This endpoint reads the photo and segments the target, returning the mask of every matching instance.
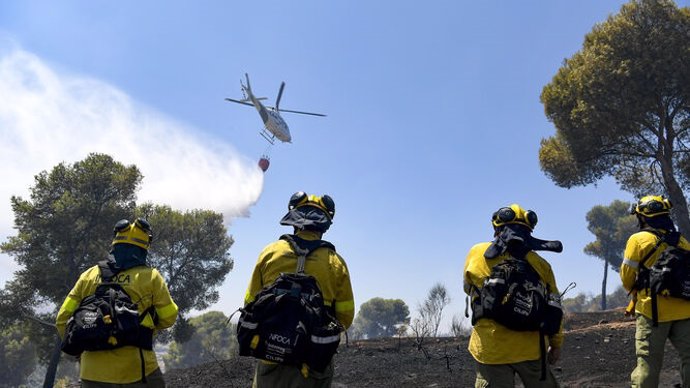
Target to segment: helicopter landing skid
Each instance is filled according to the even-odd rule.
[[[265,128],[260,131],[261,136],[265,138],[271,145],[274,145],[275,135],[270,135]]]

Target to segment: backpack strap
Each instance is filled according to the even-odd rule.
[[[98,266],[100,270],[101,278],[102,283],[111,283],[113,278],[123,269],[117,267],[115,261],[111,260],[103,260],[98,262]],[[142,379],[139,381],[145,384],[147,382],[146,378],[145,369],[145,360],[143,354],[143,348],[140,346],[138,346],[139,354],[140,358],[141,372]],[[140,324],[153,307],[152,306],[139,316],[139,321]],[[140,337],[140,343],[145,340]]]
[[[657,241],[653,248],[641,259],[639,264],[641,268],[648,269],[645,265],[648,259],[650,259],[653,254],[657,252],[662,243],[666,241],[664,234],[658,232],[657,230],[649,228],[643,228],[642,230],[653,234],[657,237]],[[653,327],[658,327],[658,313],[657,294],[650,287],[650,292],[652,315]],[[638,277],[640,274],[638,269],[638,271]],[[648,286],[650,284],[646,283]]]
[[[103,260],[98,262],[98,266],[100,271],[102,282],[106,283],[111,282],[113,277],[117,275],[121,271],[115,266],[115,262],[111,260]]]
[[[335,251],[335,248],[333,244],[324,240],[306,240],[294,235],[287,234],[280,236],[280,239],[288,242],[294,252],[298,256],[298,260],[296,269],[296,273],[303,275],[307,256],[309,256],[312,252],[321,247],[325,247]]]

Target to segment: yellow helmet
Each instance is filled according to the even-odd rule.
[[[645,217],[653,217],[661,215],[669,214],[673,204],[667,199],[662,196],[656,195],[648,195],[639,199],[639,201],[633,207],[632,214],[638,214]]]
[[[288,209],[291,210],[304,206],[313,206],[321,210],[332,220],[335,213],[335,205],[333,199],[328,195],[319,196],[313,195],[309,195],[306,193],[301,191],[293,194],[290,199]]]
[[[139,218],[131,223],[125,219],[119,221],[115,224],[114,231],[114,237],[112,243],[113,247],[115,244],[126,243],[131,244],[142,248],[148,250],[152,239],[151,228],[149,223],[144,218]]]
[[[536,213],[531,210],[525,210],[517,204],[511,204],[510,206],[501,208],[492,214],[492,224],[494,227],[498,227],[509,224],[519,224],[527,226],[531,230],[533,230],[538,220]]]

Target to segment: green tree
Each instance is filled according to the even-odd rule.
[[[198,364],[229,359],[237,352],[237,344],[234,325],[227,325],[228,317],[218,311],[211,311],[189,319],[189,323],[193,333],[187,342],[172,342],[167,353],[163,358],[167,368],[187,368]]]
[[[603,262],[604,271],[602,283],[602,290],[600,298],[602,311],[607,308],[607,303],[606,294],[608,270],[609,266],[615,271],[619,271],[623,259],[622,255],[628,238],[635,230],[637,224],[636,217],[630,214],[630,203],[617,200],[606,206],[595,206],[587,213],[586,217],[588,224],[588,230],[595,235],[596,239],[585,246],[584,251],[586,254],[600,258]]]
[[[595,183],[604,176],[613,176],[623,189],[637,195],[665,192],[675,205],[673,212],[680,230],[686,235],[690,234],[690,219],[683,189],[690,186],[690,51],[690,9],[677,7],[672,0],[634,0],[622,6],[620,12],[597,25],[586,35],[582,49],[567,59],[549,84],[544,87],[541,96],[546,115],[556,128],[556,135],[542,140],[539,155],[542,170],[558,185],[567,188]]]
[[[391,337],[397,333],[400,327],[408,324],[410,320],[409,313],[409,309],[405,302],[399,299],[385,299],[377,297],[365,302],[361,305],[351,331],[355,338],[365,338],[370,339],[384,337]]]
[[[193,309],[203,310],[218,299],[216,288],[233,267],[227,251],[233,243],[222,223],[222,215],[208,211],[196,210],[183,213],[173,211],[169,207],[146,204],[136,207],[136,194],[143,177],[135,165],[126,166],[103,154],[90,154],[87,158],[71,165],[60,163],[49,172],[43,171],[36,176],[34,185],[30,189],[30,199],[13,196],[11,200],[17,234],[0,245],[0,250],[14,258],[21,267],[0,292],[0,330],[25,317],[41,318],[45,321],[54,321],[55,313],[81,273],[107,256],[112,239],[112,227],[118,219],[146,216],[152,223],[154,236],[149,263],[158,268],[171,286],[171,294],[183,314]],[[51,359],[48,374],[54,373],[59,357],[59,349],[55,347],[55,330],[51,328],[50,335],[30,337],[34,340],[44,339],[37,349],[54,349],[55,358],[39,353],[43,360]],[[37,314],[41,311],[52,308],[52,314]]]
[[[228,252],[234,241],[227,233],[221,214],[206,210],[193,210],[182,213],[174,210],[167,206],[160,206],[146,204],[138,208],[138,212],[146,217],[154,228],[154,239],[147,259],[151,265],[157,268],[166,279],[171,294],[180,311],[181,323],[175,327],[175,336],[177,340],[185,340],[191,332],[186,329],[190,327],[184,323],[184,315],[191,310],[203,310],[219,300],[217,288],[224,282],[226,275],[233,269],[233,262]]]
[[[14,274],[14,278],[7,282],[3,292],[7,298],[2,303],[1,311],[11,310],[12,314],[0,323],[13,324],[24,317],[47,318],[35,312],[38,306],[51,306],[55,309],[59,306],[76,281],[80,273],[103,257],[110,242],[113,222],[134,212],[136,190],[143,176],[135,166],[125,166],[102,154],[91,154],[85,159],[70,166],[63,163],[56,166],[49,172],[43,171],[35,177],[34,186],[30,188],[30,199],[12,195],[11,202],[17,234],[0,245],[0,250],[13,257],[20,267]],[[52,382],[59,360],[60,351],[56,344],[56,333],[53,328],[52,334],[33,337],[41,359],[50,361],[46,379]]]
[[[16,387],[26,383],[26,380],[36,366],[37,362],[37,358],[35,352],[35,347],[31,342],[28,334],[22,328],[21,324],[15,324],[0,330],[0,387]]]

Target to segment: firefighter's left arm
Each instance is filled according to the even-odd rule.
[[[84,292],[87,271],[81,274],[79,278],[63,302],[58,312],[56,319],[56,327],[61,338],[64,338],[67,323],[69,319],[74,313],[79,306],[83,298],[85,297]]]

